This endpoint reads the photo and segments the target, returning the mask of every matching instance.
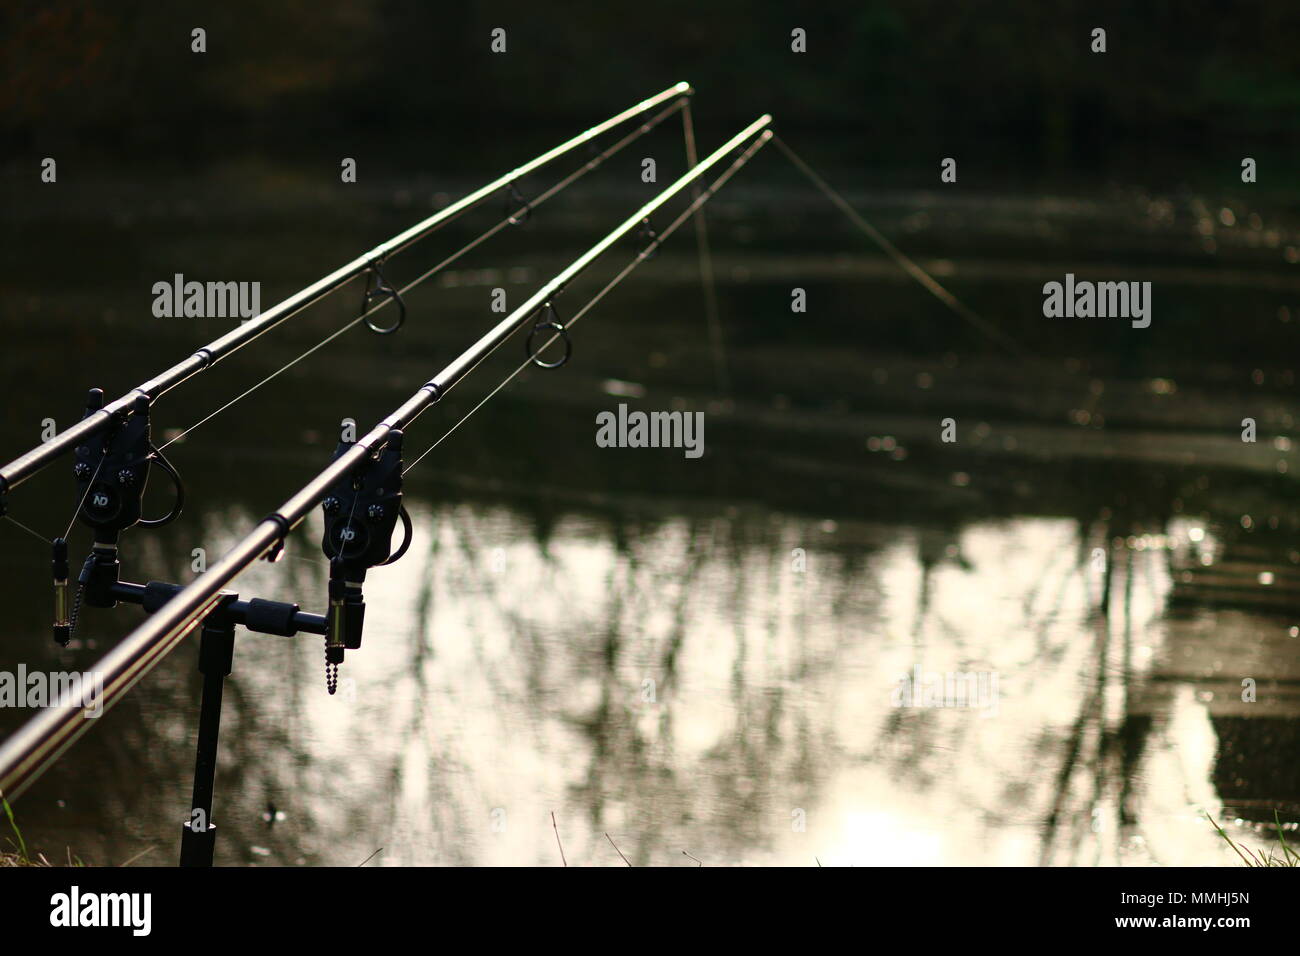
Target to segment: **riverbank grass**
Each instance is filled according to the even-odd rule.
[[[1218,833],[1237,854],[1247,867],[1300,867],[1300,855],[1288,843],[1278,814],[1275,809],[1274,813],[1276,829],[1282,852],[1279,857],[1273,849],[1256,852],[1234,841],[1216,821],[1206,812],[1207,818]]]

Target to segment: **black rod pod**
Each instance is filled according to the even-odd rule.
[[[321,500],[326,524],[321,549],[330,560],[329,609],[327,617],[326,652],[327,688],[332,695],[336,691],[338,665],[343,662],[345,649],[359,649],[362,637],[365,607],[362,588],[368,569],[396,562],[410,546],[412,528],[410,518],[402,504],[402,430],[393,430],[382,448],[362,461],[352,472],[342,477]],[[399,516],[404,524],[405,539],[396,552],[392,552],[392,538]],[[336,459],[347,452],[356,441],[341,438],[332,458]]]

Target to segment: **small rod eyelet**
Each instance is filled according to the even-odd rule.
[[[535,366],[545,369],[554,369],[566,364],[572,353],[572,345],[566,326],[561,320],[553,303],[548,301],[543,307],[539,316],[529,333],[525,342],[525,350],[528,357]],[[540,331],[552,331],[558,334],[564,346],[563,356],[557,361],[549,362],[542,360],[533,347],[534,338]]]
[[[406,317],[406,306],[399,292],[388,283],[382,272],[382,259],[376,259],[370,262],[366,277],[366,285],[361,306],[361,315],[367,328],[376,334],[385,335],[394,333],[404,324]],[[396,321],[390,326],[377,325],[370,317],[374,303],[391,297],[397,307],[398,312]]]

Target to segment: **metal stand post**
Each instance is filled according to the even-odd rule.
[[[183,867],[212,867],[214,857],[216,828],[211,819],[213,800],[224,681],[233,667],[234,625],[222,607],[218,607],[206,618],[202,629],[199,667],[203,680],[191,814],[183,826],[179,864]],[[235,599],[231,594],[223,604],[228,604]]]

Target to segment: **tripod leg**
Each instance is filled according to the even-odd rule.
[[[235,625],[212,619],[224,617],[218,609],[205,623],[202,629],[199,666],[203,679],[191,816],[183,825],[180,859],[181,867],[209,867],[213,865],[216,834],[211,820],[224,680],[232,670]]]

